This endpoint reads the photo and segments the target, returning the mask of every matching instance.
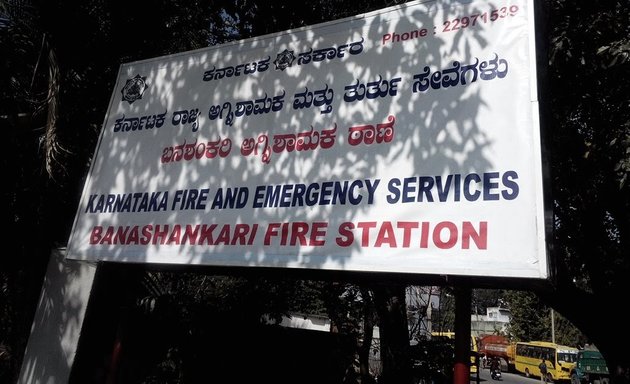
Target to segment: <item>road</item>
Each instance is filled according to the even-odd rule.
[[[502,384],[540,384],[540,379],[536,377],[528,378],[522,375],[514,373],[508,373],[504,371],[500,382]],[[498,384],[499,382],[490,378],[490,369],[481,369],[479,376],[479,383],[484,384]],[[471,375],[471,380],[470,384],[476,384],[476,374]]]

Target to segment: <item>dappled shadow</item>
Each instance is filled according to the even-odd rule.
[[[96,269],[93,265],[72,260],[65,260],[65,250],[55,250],[51,254],[47,272],[42,286],[42,290],[20,373],[19,383],[34,383],[45,378],[47,382],[67,382],[74,358],[92,284],[92,280]]]
[[[308,28],[122,65],[69,246],[69,257],[77,259],[244,267],[254,266],[486,276],[489,270],[504,277],[546,277],[546,265],[541,265],[540,241],[535,241],[540,225],[540,182],[536,179],[538,138],[532,113],[531,79],[526,8],[511,7],[491,21],[492,3],[446,5],[430,2]],[[326,184],[342,188],[356,183],[360,201],[328,202],[320,194]],[[287,185],[287,206],[253,207],[257,203],[264,204],[269,188]],[[308,190],[315,186],[321,200],[311,206],[306,192],[296,198],[298,189]],[[283,68],[280,53],[293,52],[292,65]],[[415,224],[408,240],[400,222]],[[384,134],[370,140],[366,135],[369,130]],[[266,235],[276,222],[277,226],[265,245]],[[206,198],[185,200],[184,193]],[[281,135],[293,135],[291,139],[275,141]],[[228,191],[237,198],[226,204]],[[140,88],[128,87],[133,78]],[[223,200],[215,207],[217,193]],[[292,237],[302,229],[305,236]]]
[[[333,22],[310,28],[122,65],[79,210],[68,255],[72,259],[138,263],[195,264],[225,267],[290,267],[298,269],[394,272],[485,276],[490,271],[502,277],[538,277],[546,272],[546,265],[540,266],[536,241],[522,248],[524,236],[536,233],[538,183],[535,179],[537,135],[532,129],[529,60],[524,27],[526,11],[522,9],[508,17],[472,25],[471,15],[489,14],[493,4],[457,4],[446,13],[442,5],[431,1],[416,8],[401,7],[386,13],[354,18],[346,25]],[[47,279],[33,329],[32,342],[24,360],[22,378],[66,375],[50,367],[69,367],[81,325],[88,290],[74,286],[89,266],[70,263],[48,276],[63,276],[63,282],[53,285]],[[344,185],[360,181],[360,201],[287,207],[252,208],[257,186],[304,185]],[[280,244],[281,234],[274,234],[270,245],[264,245],[265,233],[271,223],[311,223],[305,244]],[[112,213],[98,201],[110,195],[131,197],[156,197],[153,208],[128,208],[125,212]],[[274,135],[300,135],[321,140],[316,148],[273,151]],[[218,190],[249,193],[245,207],[211,208]],[[184,241],[186,226],[218,225],[200,246]],[[123,88],[137,76],[146,81],[147,89],[133,102],[123,100]],[[474,230],[482,232],[480,222],[488,222],[487,242],[478,243],[471,236],[465,248],[463,222],[470,221]],[[356,228],[338,233],[340,225],[392,221],[394,234],[377,227],[366,232]],[[394,134],[356,143],[350,132],[379,127]],[[427,223],[428,235],[415,230],[409,246],[396,222]],[[489,182],[473,179],[472,191],[485,197],[466,197],[462,184],[468,175],[498,174]],[[218,69],[257,63],[256,72],[217,78]],[[244,156],[243,140],[266,138],[273,149],[265,154],[263,146],[254,145],[258,152]],[[302,93],[321,91],[321,104],[294,108]],[[349,89],[375,82],[379,87],[374,98],[354,96]],[[308,244],[313,223],[325,224],[325,244]],[[167,244],[138,244],[159,225],[167,230],[162,238]],[[176,202],[177,191],[203,193],[207,188],[207,201]],[[297,55],[291,67],[277,70],[274,62],[285,49]],[[505,60],[510,67],[495,68],[493,78],[481,79],[481,65],[491,66],[492,60]],[[454,223],[458,234],[452,247],[447,232],[432,233],[437,223]],[[272,110],[232,115],[243,100]],[[334,129],[334,146],[323,147],[324,131]],[[409,180],[409,202],[402,202],[400,184]],[[421,193],[422,182],[436,182],[448,183]],[[236,224],[246,224],[248,232],[235,240]],[[468,17],[470,25],[454,30],[454,21]],[[208,145],[219,142],[214,158],[206,156]],[[231,140],[230,154],[220,155],[225,138]],[[106,235],[109,226],[123,229],[124,235]],[[180,110],[197,116],[194,123],[184,121]],[[301,53],[311,52],[310,62],[298,65]],[[514,171],[520,176],[505,183],[501,176]],[[455,68],[459,80],[450,82],[445,75]],[[334,56],[314,56],[316,50],[327,49]],[[282,97],[282,108],[273,110],[274,97]],[[474,66],[474,71],[464,75],[463,66]],[[160,127],[152,118],[165,114]],[[514,184],[518,184],[519,197],[512,196]],[[143,129],[126,129],[136,121]],[[368,185],[376,186],[373,202]],[[185,157],[185,148],[192,148],[190,160]],[[182,225],[182,233],[175,233],[174,225]],[[129,228],[140,227],[134,238]],[[182,157],[173,159],[180,146]],[[352,232],[354,241],[345,241]]]

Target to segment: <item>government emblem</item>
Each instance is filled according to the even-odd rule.
[[[146,77],[141,77],[138,73],[134,78],[128,79],[125,85],[122,90],[122,100],[130,103],[130,104],[137,100],[142,98],[144,92],[148,87],[146,81]]]
[[[291,66],[295,58],[293,51],[290,51],[286,49],[285,50],[278,54],[274,62],[276,69],[284,70],[286,68]]]

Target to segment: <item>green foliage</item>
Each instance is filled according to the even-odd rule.
[[[627,5],[617,1],[592,2],[550,1],[550,24],[551,31],[549,81],[548,87],[552,109],[549,131],[555,222],[554,246],[558,253],[558,277],[589,291],[608,295],[615,291],[627,291],[630,287],[627,275],[630,270],[630,260],[626,257],[630,235],[630,186],[627,182],[630,156],[630,111],[628,107],[630,76],[630,62],[628,58],[630,27],[627,22],[630,16]]]
[[[583,348],[588,342],[588,338],[572,323],[558,312],[554,312],[555,339],[557,344]]]
[[[280,0],[262,3],[253,1],[173,2],[138,1],[123,4],[99,0],[84,1],[49,1],[37,3],[1,1],[2,16],[10,15],[10,23],[0,29],[0,51],[4,53],[0,67],[0,126],[7,135],[8,152],[3,157],[2,167],[11,183],[3,191],[3,200],[9,204],[3,212],[3,222],[9,230],[3,232],[3,243],[10,245],[6,252],[12,256],[0,261],[0,274],[3,290],[0,294],[0,344],[3,349],[2,358],[3,382],[11,382],[16,378],[46,264],[52,248],[67,241],[82,186],[92,155],[118,67],[121,63],[165,55],[319,22],[356,13],[356,6],[339,2],[314,3],[308,6],[290,6]],[[143,280],[147,286],[146,294],[137,298],[136,310],[157,321],[175,321],[185,329],[193,330],[200,327],[199,316],[205,313],[228,314],[249,324],[260,320],[262,313],[276,320],[288,312],[327,313],[338,318],[338,323],[345,329],[357,330],[360,308],[355,302],[358,290],[350,286],[296,280],[198,276],[177,276],[167,273],[149,273]],[[176,354],[173,349],[165,359],[165,367],[172,366]],[[368,1],[363,10],[383,6],[379,1]],[[61,20],[72,20],[71,28]]]
[[[124,3],[94,0],[80,2],[55,0],[42,2],[0,1],[0,15],[9,19],[0,26],[0,122],[7,150],[0,166],[8,183],[2,192],[3,245],[7,256],[0,261],[0,382],[10,382],[16,377],[50,249],[67,240],[78,200],[119,65],[124,62],[154,57],[322,22],[391,5],[401,1],[364,1],[359,10],[355,3],[338,0],[291,4],[278,0],[262,2],[253,0],[172,2],[142,0]],[[626,257],[630,244],[630,107],[630,8],[621,1],[576,2],[565,0],[547,0],[548,11],[549,64],[542,101],[550,116],[544,135],[549,154],[554,217],[553,254],[556,290],[575,288],[592,295],[592,304],[614,304],[619,292],[630,292],[630,258]],[[357,286],[305,281],[154,274],[146,278],[156,290],[149,290],[136,304],[148,316],[176,318],[191,327],[200,308],[232,314],[247,322],[258,321],[260,314],[267,313],[275,319],[289,311],[329,314],[344,330],[356,330],[361,318],[362,297]],[[550,339],[549,310],[533,294],[507,291],[504,298],[515,319],[510,334],[520,339]],[[539,293],[551,304],[564,306],[562,314],[573,321],[588,316],[582,302],[572,295],[557,295],[551,290]],[[434,315],[436,329],[453,329],[453,297],[445,289],[441,298],[444,308]],[[570,345],[580,344],[583,338],[567,320],[556,317],[556,339]],[[500,302],[493,292],[483,292],[472,304],[480,309]],[[621,320],[601,319],[603,325],[595,325],[588,331],[606,338],[608,321],[617,321],[615,329],[623,329]],[[609,342],[628,345],[628,330]],[[45,148],[57,149],[51,159]],[[50,132],[51,112],[56,130]]]
[[[543,304],[534,293],[523,291],[507,291],[505,297],[508,307],[512,314],[512,319],[508,329],[508,334],[511,339],[522,341],[539,340],[545,341],[551,339],[550,322],[550,309]]]
[[[471,306],[472,314],[485,314],[488,307],[499,307],[503,306],[503,299],[504,291],[495,289],[476,289],[472,291]]]
[[[508,327],[508,335],[511,339],[519,341],[552,341],[551,321],[552,309],[543,304],[534,293],[525,291],[505,291],[504,298],[512,314],[512,319]],[[556,343],[573,347],[584,346],[587,341],[586,336],[568,320],[563,316],[557,312],[553,311],[555,334],[554,333]]]
[[[453,339],[443,338],[423,339],[418,340],[418,344],[411,347],[411,356],[413,363],[413,374],[417,382],[429,382],[437,384],[443,384],[452,382],[452,369],[454,362],[454,343]]]
[[[553,289],[542,290],[540,294],[546,301],[583,330],[600,349],[617,372],[630,372],[630,359],[621,346],[630,344],[630,334],[624,322],[616,317],[602,318],[601,313],[593,308],[611,308],[617,305],[618,293],[630,291],[630,259],[626,256],[630,245],[630,185],[627,181],[630,168],[630,108],[630,62],[628,58],[630,9],[622,1],[575,2],[564,0],[548,0],[549,67],[543,95],[548,99],[547,105],[550,118],[545,137],[550,153],[550,168],[554,218],[552,245],[552,271],[554,275]],[[610,328],[620,330],[611,338]]]
[[[434,312],[432,319],[433,323],[432,329],[436,332],[440,332],[453,331],[455,322],[455,300],[453,290],[451,287],[443,287],[439,293],[439,298],[440,308]]]

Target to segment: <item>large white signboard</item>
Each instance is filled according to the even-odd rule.
[[[532,0],[414,2],[355,17],[195,51],[122,65],[68,245],[68,258],[107,261],[305,268],[336,270],[547,278]]]

